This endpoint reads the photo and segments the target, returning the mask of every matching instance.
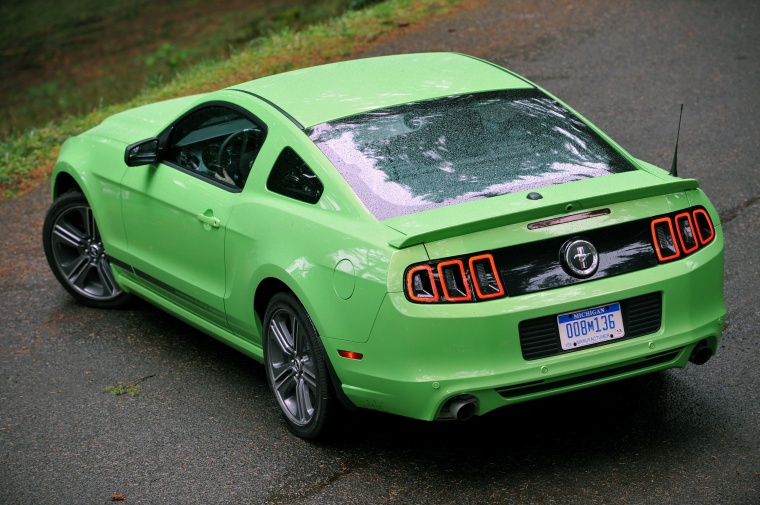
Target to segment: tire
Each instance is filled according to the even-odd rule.
[[[122,291],[114,279],[91,208],[85,197],[80,192],[68,192],[56,200],[49,209],[46,215],[43,227],[43,245],[47,260],[56,278],[67,291],[81,304],[97,308],[121,308],[130,301],[131,295]]]
[[[264,320],[264,363],[271,390],[283,417],[292,433],[306,440],[314,440],[324,433],[329,415],[334,406],[327,368],[318,334],[312,321],[305,309],[295,297],[285,292],[274,295],[267,308]]]

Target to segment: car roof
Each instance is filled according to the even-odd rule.
[[[405,103],[461,94],[506,89],[522,89],[534,87],[530,82],[494,64],[466,55],[454,53],[418,53],[368,58],[321,65],[257,79],[228,88],[257,95],[281,109],[304,128],[348,116]]]

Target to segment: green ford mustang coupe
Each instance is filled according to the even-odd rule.
[[[510,71],[466,55],[439,53],[390,56],[337,63],[266,77],[210,93],[169,100],[120,113],[64,144],[52,177],[53,202],[42,229],[46,256],[57,279],[79,301],[92,307],[121,307],[135,294],[264,364],[274,397],[289,428],[299,437],[314,439],[329,425],[328,419],[339,406],[373,409],[424,420],[466,419],[511,404],[674,367],[705,363],[716,351],[725,318],[723,295],[723,237],[718,215],[696,181],[682,178],[633,157],[557,98]]]

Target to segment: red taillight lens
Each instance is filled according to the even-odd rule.
[[[441,282],[443,290],[444,298],[449,301],[469,301],[471,298],[471,293],[469,285],[467,281],[463,262],[460,260],[452,260],[439,263],[437,269],[439,278]]]
[[[664,217],[652,221],[651,228],[656,252],[658,257],[661,262],[672,260],[680,257],[680,252],[676,240],[671,219]]]
[[[701,246],[711,242],[715,235],[715,231],[708,213],[703,209],[699,208],[693,211],[693,214],[697,232]]]
[[[470,257],[454,258],[411,266],[407,271],[405,278],[405,289],[408,299],[414,302],[426,303],[437,302],[469,302],[506,296],[493,255],[486,253],[481,253]]]
[[[688,254],[696,250],[699,246],[695,235],[692,217],[688,212],[684,212],[675,216],[675,222],[680,244],[684,254]]]
[[[338,354],[342,357],[349,359],[356,360],[360,360],[363,358],[363,354],[358,352],[343,350],[338,350]]]
[[[410,269],[407,273],[407,294],[412,301],[426,303],[439,301],[440,297],[437,289],[432,267],[429,265],[419,265]]]
[[[469,259],[469,267],[473,275],[473,279],[476,292],[479,298],[486,299],[494,298],[504,295],[504,290],[498,274],[493,256],[490,254],[481,254],[483,255],[474,256]]]
[[[660,262],[667,262],[692,253],[712,241],[715,236],[715,230],[706,209],[700,208],[692,209],[673,215],[662,216],[651,220],[651,230],[655,251]]]

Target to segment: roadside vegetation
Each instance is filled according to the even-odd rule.
[[[75,0],[64,2],[57,0],[25,0],[21,2],[0,2],[0,17],[4,22],[0,35],[0,53],[4,62],[0,69],[0,142],[11,135],[65,116],[83,114],[95,108],[120,103],[133,97],[145,87],[160,87],[176,74],[201,61],[224,59],[251,41],[288,28],[294,31],[379,2],[374,0],[228,0],[222,3],[211,3],[198,0],[168,0],[161,2],[146,0]]]
[[[425,18],[446,13],[467,0],[389,0],[380,3],[370,0],[353,0],[350,5],[357,9],[349,9],[339,16],[326,20],[300,15],[298,10],[290,10],[257,25],[256,30],[249,32],[249,40],[229,49],[229,56],[216,59],[205,59],[179,71],[179,63],[171,63],[171,57],[182,59],[182,53],[170,44],[162,46],[149,56],[153,65],[168,65],[174,72],[170,80],[159,79],[147,80],[142,90],[129,100],[116,104],[95,106],[89,112],[52,120],[43,126],[32,127],[21,133],[10,134],[0,145],[0,198],[9,198],[23,193],[35,187],[49,175],[61,144],[64,140],[94,126],[110,115],[137,106],[174,97],[215,90],[241,82],[281,72],[348,58],[353,52],[384,34],[396,29],[417,23]]]

